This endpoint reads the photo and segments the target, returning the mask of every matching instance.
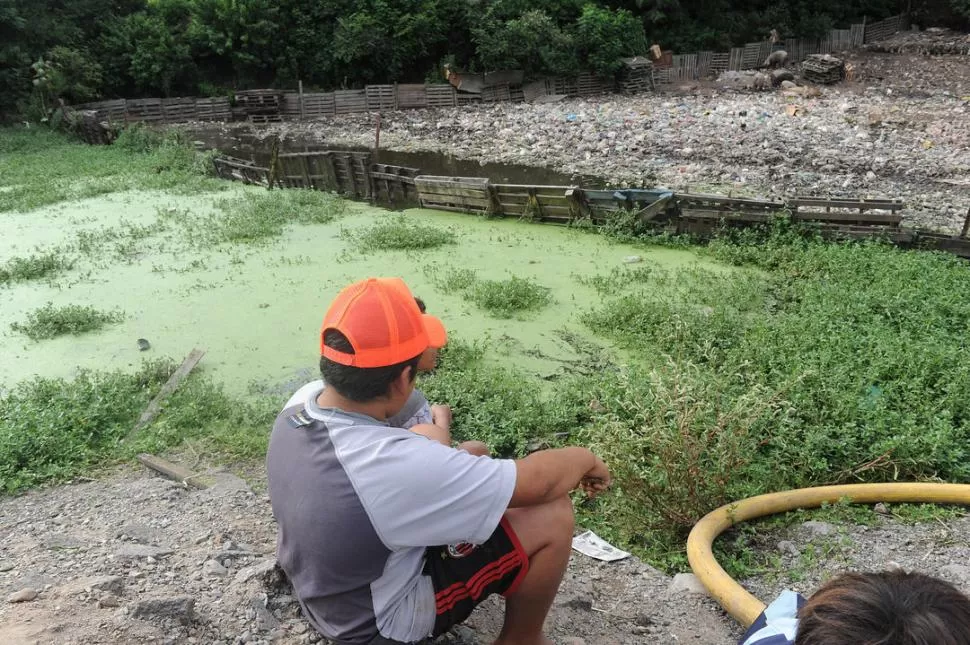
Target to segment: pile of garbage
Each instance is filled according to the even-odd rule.
[[[818,84],[834,84],[840,82],[845,79],[846,73],[846,69],[845,62],[841,59],[828,54],[816,54],[808,56],[802,64],[802,76],[807,81]]]
[[[864,50],[881,53],[899,53],[929,55],[970,55],[970,35],[942,28],[930,28],[923,31],[908,31],[900,32],[887,39],[865,45]]]

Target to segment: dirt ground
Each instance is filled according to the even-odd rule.
[[[245,480],[224,472],[215,473],[217,484],[206,491],[187,488],[137,467],[123,467],[101,479],[41,490],[0,501],[0,593],[0,643],[7,645],[182,644],[313,643],[322,641],[302,618],[290,589],[274,569],[275,526],[259,467],[252,467]],[[690,580],[675,579],[634,558],[615,563],[600,563],[575,552],[546,628],[558,645],[623,645],[641,643],[728,645],[738,642],[742,630],[708,597],[691,589]],[[961,517],[910,525],[898,521],[890,512],[872,526],[809,522],[759,535],[759,549],[777,556],[778,568],[744,582],[748,589],[766,601],[787,587],[808,594],[823,580],[844,570],[880,570],[898,565],[940,576],[970,590],[970,518]],[[469,622],[441,640],[442,645],[486,645],[498,632],[502,614],[502,601],[493,597],[474,613]]]

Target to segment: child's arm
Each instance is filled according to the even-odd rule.
[[[430,406],[427,401],[423,407],[405,423],[404,427],[412,432],[425,436],[447,446],[451,446],[450,428],[452,417],[450,407],[445,405]]]

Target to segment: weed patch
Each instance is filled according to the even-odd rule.
[[[17,153],[0,155],[0,186],[9,188],[0,192],[0,211],[27,211],[58,202],[92,197],[126,190],[164,190],[181,194],[193,194],[227,189],[227,183],[210,176],[212,155],[198,152],[191,147],[185,137],[171,131],[162,134],[144,129],[145,134],[122,133],[114,146],[91,146],[79,143],[62,134],[39,128],[0,128],[0,150]]]
[[[5,284],[50,278],[73,268],[74,262],[66,257],[60,251],[52,251],[44,254],[22,257],[13,257],[0,267],[0,284]]]
[[[531,280],[514,276],[505,280],[480,280],[471,269],[455,268],[428,267],[425,272],[435,286],[447,293],[458,293],[496,318],[510,318],[518,314],[540,310],[552,302],[551,290]]]
[[[229,459],[251,458],[264,453],[269,431],[279,402],[259,399],[236,400],[201,374],[193,374],[168,401],[162,414],[130,444],[123,441],[143,409],[178,366],[171,360],[145,363],[137,373],[111,372],[83,372],[72,380],[39,378],[21,383],[0,396],[0,492],[12,493],[44,483],[62,481],[94,467],[132,458],[139,452],[160,452],[190,440],[217,456]]]
[[[627,267],[616,267],[607,275],[575,275],[577,282],[592,288],[601,295],[615,295],[635,285],[648,283],[656,277],[656,268],[650,264],[633,268]]]
[[[34,341],[49,339],[64,335],[77,335],[99,330],[109,324],[120,322],[125,318],[121,312],[104,312],[90,306],[70,305],[55,308],[52,302],[48,304],[28,314],[25,322],[10,324],[13,330],[23,334]]]
[[[224,213],[210,233],[216,242],[255,243],[281,236],[288,224],[324,224],[332,222],[344,212],[345,202],[332,194],[309,190],[291,189],[271,192],[247,193],[243,197],[218,201],[217,207]]]
[[[402,215],[397,217],[386,219],[368,228],[355,232],[348,232],[344,235],[353,241],[361,251],[402,250],[425,250],[455,243],[457,236],[451,231],[414,222]]]

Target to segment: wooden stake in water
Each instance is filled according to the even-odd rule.
[[[380,144],[381,120],[381,114],[382,113],[378,112],[376,118],[375,146],[374,149],[378,151]]]
[[[205,354],[205,350],[193,349],[180,366],[171,376],[145,410],[136,424],[128,434],[127,439],[131,439],[139,430],[150,424],[161,411],[164,400],[171,395],[191,372]]]

